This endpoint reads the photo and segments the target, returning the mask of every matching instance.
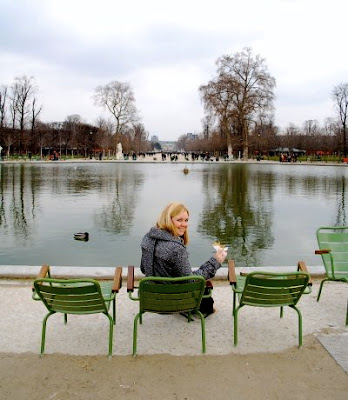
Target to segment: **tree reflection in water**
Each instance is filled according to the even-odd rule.
[[[218,240],[229,247],[229,253],[233,255],[233,259],[241,266],[257,266],[260,260],[260,250],[272,246],[274,240],[272,236],[272,214],[270,204],[272,197],[272,176],[261,172],[251,173],[246,165],[235,165],[233,169],[228,165],[221,167],[216,174],[207,173],[203,177],[203,185],[206,189],[204,193],[205,198],[202,211],[202,215],[198,231]]]
[[[135,209],[139,200],[138,192],[144,183],[144,177],[142,173],[134,174],[134,171],[123,169],[118,169],[115,174],[113,180],[109,182],[109,188],[111,197],[107,204],[102,207],[101,212],[96,215],[95,220],[96,224],[103,230],[110,233],[123,234],[128,234],[130,229],[133,225],[134,215]]]
[[[34,227],[35,214],[37,206],[37,191],[41,184],[41,180],[40,176],[35,169],[31,169],[27,168],[23,165],[10,165],[6,170],[0,165],[0,173],[1,177],[0,188],[0,227],[6,235],[14,235],[15,237],[25,239],[32,234]]]

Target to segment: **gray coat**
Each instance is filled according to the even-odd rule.
[[[176,237],[164,230],[154,227],[152,227],[144,237],[141,243],[142,255],[140,269],[147,276],[153,276],[172,277],[187,276],[195,274],[200,275],[207,279],[214,277],[221,265],[213,256],[195,271],[192,271],[189,263],[189,259],[187,250],[181,239]]]

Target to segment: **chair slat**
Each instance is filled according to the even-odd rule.
[[[57,307],[58,306],[68,306],[72,307],[77,306],[85,306],[87,307],[97,305],[103,305],[104,302],[99,299],[87,300],[79,300],[77,301],[73,300],[69,300],[58,298],[54,298],[52,299],[46,299],[47,303],[51,306]]]
[[[50,285],[44,284],[40,285],[40,290],[41,290],[47,293],[62,294],[85,294],[98,292],[94,283],[89,283],[88,285],[78,286],[65,284],[55,285]]]
[[[153,299],[149,300],[143,300],[141,307],[143,311],[147,311],[164,312],[180,312],[184,310],[189,311],[195,309],[197,301],[181,301],[177,300],[173,301],[167,300],[166,301],[160,300],[156,300]]]
[[[142,288],[143,289],[140,288],[141,291],[142,289],[147,292],[170,293],[177,293],[179,294],[194,290],[200,290],[201,286],[202,286],[201,282],[194,282],[174,284],[175,283],[167,284],[157,282],[155,283],[148,281],[143,283]]]
[[[263,299],[258,298],[258,299],[246,297],[244,297],[243,304],[247,305],[264,306],[273,306],[271,307],[278,306],[287,306],[292,305],[294,304],[294,300],[293,298],[289,298],[281,299],[280,298],[274,299],[267,299],[263,298]]]
[[[319,232],[318,237],[319,238],[321,243],[325,243],[324,242],[336,244],[343,243],[347,243],[348,241],[348,232],[344,232],[340,230],[341,231],[333,232],[327,232],[325,231]]]
[[[58,294],[50,293],[52,292],[47,293],[43,290],[40,291],[47,300],[59,298],[63,300],[74,301],[89,301],[95,299],[100,299],[100,294],[96,292],[91,293],[74,295],[75,294]]]
[[[283,289],[275,291],[272,290],[272,292],[268,291],[268,292],[263,288],[260,289],[262,290],[254,290],[253,288],[249,287],[245,290],[249,296],[253,296],[263,298],[280,298],[286,296],[295,296],[302,292],[302,287],[293,288],[287,289]]]
[[[279,288],[283,287],[302,286],[305,279],[303,278],[297,278],[292,275],[284,275],[284,278],[279,278],[281,279],[271,277],[267,278],[267,277],[263,278],[262,275],[253,275],[255,276],[249,278],[248,284],[262,287],[267,288],[277,287]]]
[[[75,306],[70,306],[72,307],[67,306],[63,306],[55,305],[54,308],[56,312],[72,314],[87,314],[102,313],[106,313],[105,308],[100,305],[90,306],[91,307]]]
[[[162,299],[164,300],[169,298],[173,300],[191,299],[192,297],[196,298],[199,297],[200,291],[192,291],[194,292],[176,293],[166,293],[150,292],[146,292],[143,294],[144,298],[151,298],[160,300]]]

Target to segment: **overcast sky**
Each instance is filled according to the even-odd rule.
[[[291,123],[302,125],[305,120],[316,119],[321,125],[326,118],[335,116],[331,94],[334,86],[348,82],[348,35],[347,30],[348,0],[342,0],[196,0],[157,1],[153,0],[0,0],[0,85],[11,85],[16,76],[34,76],[39,89],[37,97],[43,108],[41,120],[45,122],[62,121],[70,114],[79,114],[85,122],[94,124],[98,116],[107,116],[102,109],[94,105],[92,98],[96,87],[114,81],[129,82],[133,89],[143,124],[150,135],[157,135],[160,140],[175,140],[186,132],[200,133],[204,112],[198,89],[200,85],[208,83],[216,74],[216,61],[220,56],[240,52],[245,47],[251,47],[253,54],[264,58],[270,74],[276,79],[275,124],[283,129]]]

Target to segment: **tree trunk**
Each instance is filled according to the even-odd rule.
[[[244,120],[243,122],[242,128],[243,130],[243,161],[248,161],[248,126],[246,122]]]
[[[233,159],[233,149],[231,141],[231,136],[229,132],[227,132],[226,137],[228,153],[228,157],[229,159]]]

